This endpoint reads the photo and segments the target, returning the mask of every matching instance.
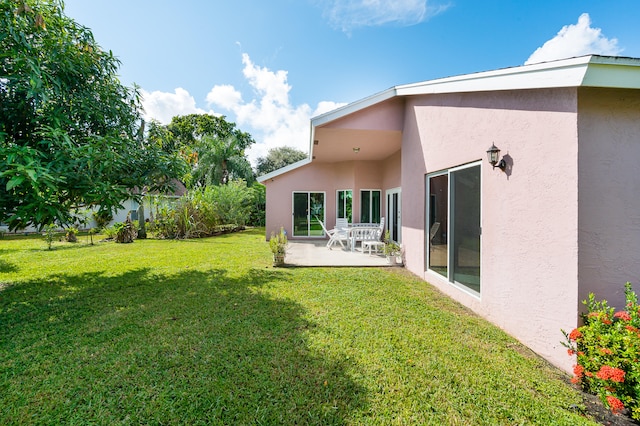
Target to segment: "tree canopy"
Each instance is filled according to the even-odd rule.
[[[91,31],[64,15],[62,0],[1,0],[0,6],[0,220],[14,229],[32,225],[41,226],[52,222],[68,223],[76,209],[99,205],[102,211],[113,211],[138,188],[166,189],[171,177],[179,175],[181,162],[152,140],[144,138],[138,89],[124,87],[117,78],[119,62],[110,51],[103,51],[94,39]]]
[[[279,169],[288,165],[307,158],[307,154],[297,149],[284,146],[286,147],[278,147],[269,150],[266,157],[258,157],[256,169],[258,175],[263,175]]]
[[[237,129],[235,123],[230,122],[223,116],[216,116],[208,114],[192,114],[173,117],[171,123],[165,126],[158,123],[153,123],[149,131],[149,137],[169,151],[179,152],[182,157],[192,166],[184,180],[191,186],[216,185],[225,184],[235,179],[242,179],[251,184],[255,179],[251,166],[245,155],[245,150],[255,142],[250,134]]]

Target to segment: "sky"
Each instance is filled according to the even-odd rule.
[[[240,129],[251,134],[256,142],[246,154],[253,164],[271,148],[286,146],[309,152],[310,118],[398,85],[445,77],[590,54],[640,57],[640,1],[634,0],[206,0],[64,0],[65,14],[92,30],[97,43],[120,60],[119,78],[125,86],[140,86],[146,118],[168,124],[173,116],[200,113],[223,115]]]

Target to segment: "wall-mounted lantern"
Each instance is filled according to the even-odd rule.
[[[503,157],[499,160],[500,149],[498,148],[492,142],[492,145],[487,151],[488,160],[494,169],[497,167],[504,171],[506,167],[506,163]]]

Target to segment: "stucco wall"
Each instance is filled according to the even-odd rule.
[[[640,158],[640,91],[582,88],[579,92],[579,210],[579,278],[580,282],[579,301],[585,300],[591,291],[600,299],[606,299],[610,305],[619,308],[624,306],[624,283],[630,280],[635,291],[640,291],[640,174],[637,169]],[[579,309],[585,306],[579,302]]]
[[[561,345],[561,328],[571,329],[576,321],[578,263],[577,254],[577,136],[576,91],[571,89],[478,93],[420,96],[407,101],[402,149],[403,241],[407,248],[405,266],[449,295],[495,323],[557,365],[569,370],[572,362]],[[481,221],[482,231],[481,254],[481,294],[479,298],[452,285],[435,272],[425,271],[425,175],[476,161],[481,164]],[[494,142],[508,162],[507,173],[492,169],[486,159],[486,151]]]

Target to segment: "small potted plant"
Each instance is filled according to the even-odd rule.
[[[401,253],[401,249],[399,245],[390,238],[389,230],[385,231],[384,243],[385,241],[384,249],[384,253],[386,257],[389,264],[394,265],[397,263],[397,258]]]
[[[284,265],[285,256],[288,243],[286,232],[282,226],[280,230],[277,234],[272,231],[271,236],[269,243],[271,251],[273,254],[273,266],[280,266]]]

